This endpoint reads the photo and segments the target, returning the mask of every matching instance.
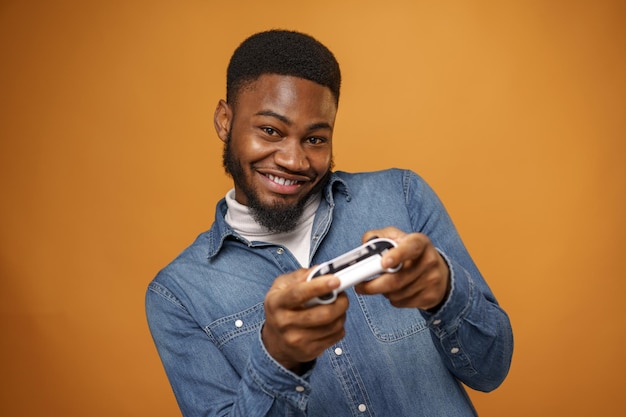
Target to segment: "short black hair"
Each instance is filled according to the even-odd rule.
[[[335,103],[338,104],[340,92],[341,76],[338,62],[328,48],[311,36],[300,32],[284,30],[269,30],[252,35],[242,42],[234,52],[229,63],[227,71],[227,85],[226,98],[227,102],[234,104],[241,89],[264,74],[273,74],[293,76],[315,82],[330,89],[335,99]]]

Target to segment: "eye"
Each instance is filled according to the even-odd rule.
[[[271,127],[261,127],[261,129],[266,135],[271,136],[275,136],[279,135],[279,132],[275,129]]]
[[[306,140],[307,143],[313,145],[318,145],[323,144],[327,142],[327,139],[322,137],[310,137],[306,138]]]

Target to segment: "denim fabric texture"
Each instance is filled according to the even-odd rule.
[[[513,338],[510,323],[464,246],[443,205],[429,186],[417,174],[406,170],[393,169],[376,172],[355,174],[334,172],[326,188],[313,225],[311,248],[311,265],[319,264],[358,246],[365,231],[393,225],[406,232],[425,233],[447,261],[451,271],[452,288],[446,303],[434,314],[419,310],[394,308],[382,295],[362,296],[348,289],[350,305],[345,326],[347,336],[316,359],[306,374],[299,376],[280,366],[266,351],[259,335],[264,321],[263,300],[275,277],[301,267],[286,248],[262,242],[249,242],[237,235],[223,219],[227,208],[223,199],[217,204],[215,221],[210,230],[203,233],[150,283],[146,295],[147,318],[153,338],[182,412],[184,416],[322,416],[345,417],[472,416],[476,414],[463,385],[488,392],[499,386],[508,373],[513,349]]]

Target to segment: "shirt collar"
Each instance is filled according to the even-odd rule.
[[[225,198],[222,198],[217,204],[215,214],[215,220],[211,228],[208,232],[208,250],[207,257],[210,259],[217,255],[223,246],[224,241],[229,238],[236,239],[241,241],[249,246],[253,245],[238,234],[225,220],[225,216],[227,212],[228,208]],[[349,203],[351,196],[348,187],[346,183],[339,173],[332,171],[328,183],[325,187],[323,193],[324,198],[330,207],[334,207],[336,195],[343,195]]]

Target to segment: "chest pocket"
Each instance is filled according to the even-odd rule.
[[[413,335],[427,329],[426,321],[421,314],[418,309],[400,308],[396,308],[391,305],[387,299],[380,295],[368,296],[356,295],[356,300],[364,314],[367,323],[370,329],[376,338],[383,342],[394,342]]]
[[[243,367],[247,362],[250,348],[255,344],[259,336],[259,331],[265,319],[264,312],[263,303],[258,303],[252,307],[242,311],[219,319],[205,326],[204,330],[212,341],[224,354],[234,364],[238,364]]]

